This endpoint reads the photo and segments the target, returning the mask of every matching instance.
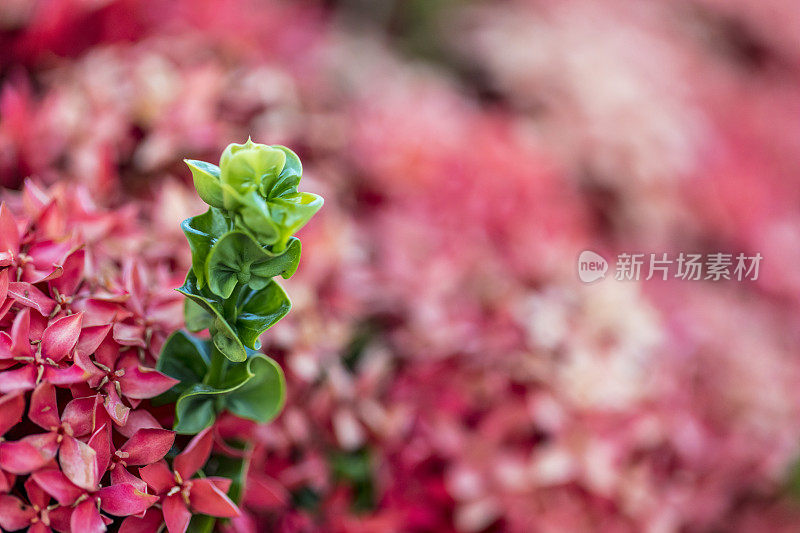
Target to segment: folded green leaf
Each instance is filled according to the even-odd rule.
[[[259,348],[258,337],[287,314],[291,307],[291,303],[282,288],[273,279],[259,291],[245,286],[239,294],[235,306],[238,314],[232,324],[227,321],[225,310],[225,299],[210,291],[208,287],[199,288],[194,270],[190,270],[182,287],[176,289],[203,307],[215,317],[214,327],[215,331],[213,339],[214,343],[226,357],[232,361],[243,361],[246,357],[244,346],[254,349]]]
[[[222,384],[216,387],[196,381],[185,388],[176,401],[176,414],[174,430],[182,434],[195,434],[212,424],[219,413],[226,410],[244,418],[260,422],[269,421],[279,413],[285,401],[285,379],[279,366],[272,359],[248,349],[248,357],[245,363],[229,367]],[[162,370],[169,375],[169,368]]]
[[[224,298],[229,298],[237,284],[248,284],[251,289],[258,290],[263,289],[274,276],[281,275],[286,278],[292,275],[296,269],[300,258],[300,241],[294,238],[284,253],[274,254],[258,244],[250,235],[240,231],[233,231],[222,236],[212,248],[207,258],[205,275],[211,291]]]
[[[225,405],[228,410],[237,416],[262,423],[269,422],[279,414],[283,407],[285,400],[285,378],[279,365],[271,359],[264,356],[254,356],[249,361],[249,370],[253,372],[253,377],[249,379],[240,387],[226,396]]]
[[[187,298],[184,302],[184,313],[186,326],[189,331],[196,332],[211,328],[214,323],[214,316],[207,311],[204,307]]]
[[[189,167],[192,173],[195,187],[200,197],[208,204],[214,207],[222,207],[223,203],[222,190],[220,184],[220,168],[213,164],[202,161],[185,159],[184,161]]]
[[[271,182],[277,178],[284,168],[286,161],[286,153],[282,150],[266,145],[254,143],[250,139],[244,144],[230,144],[223,153],[220,160],[220,174],[221,182],[229,185],[240,194],[244,195],[251,191],[260,189],[263,181]]]
[[[233,229],[233,222],[219,209],[213,207],[204,213],[184,220],[181,225],[189,243],[192,256],[192,268],[198,281],[198,286],[202,287],[205,283],[204,274],[204,266],[211,248],[218,238]]]

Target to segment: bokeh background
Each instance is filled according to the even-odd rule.
[[[153,255],[180,279],[190,259],[178,222],[201,211],[183,157],[216,161],[225,145],[247,139],[292,147],[305,163],[304,188],[326,196],[325,209],[301,232],[305,252],[298,275],[284,283],[295,304],[291,315],[264,336],[266,350],[284,365],[289,383],[288,407],[276,422],[263,428],[229,420],[224,431],[256,441],[246,500],[247,515],[231,526],[235,531],[428,532],[797,532],[800,520],[793,470],[800,451],[800,209],[800,3],[793,0],[504,0],[340,0],[288,2],[235,0],[2,0],[0,9],[0,184],[14,190],[28,177],[43,185],[86,187],[93,199],[158,232]],[[586,248],[611,257],[623,251],[763,254],[758,281],[600,282],[585,286],[576,278],[576,255]]]

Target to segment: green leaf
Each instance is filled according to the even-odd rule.
[[[202,381],[207,372],[210,358],[210,348],[208,342],[194,337],[184,331],[176,331],[165,341],[155,368],[163,373],[181,381],[171,389],[159,397],[159,402],[169,403],[173,402],[191,386]]]
[[[323,198],[313,193],[301,192],[272,199],[269,203],[270,214],[273,221],[280,227],[281,238],[274,248],[281,249],[281,245],[292,235],[305,225],[323,205]]]
[[[194,434],[211,425],[217,414],[227,409],[239,416],[260,422],[269,421],[279,413],[285,401],[285,380],[278,364],[264,355],[249,350],[246,363],[233,365],[228,369],[223,384],[217,388],[201,383],[194,383],[183,392],[176,402],[176,416],[174,431],[183,434]]]
[[[205,273],[211,291],[224,298],[229,298],[238,283],[247,284],[253,289],[257,290],[267,286],[271,278],[279,274],[289,278],[296,270],[300,256],[300,241],[294,238],[284,253],[274,254],[258,244],[250,235],[240,231],[233,231],[222,236],[212,248],[208,256]]]
[[[196,332],[211,328],[214,323],[214,317],[201,306],[192,300],[187,298],[184,302],[184,313],[186,326],[189,331]]]
[[[267,286],[258,291],[250,290],[243,291],[240,301],[239,314],[236,321],[236,331],[246,346],[255,349],[260,348],[259,336],[275,324],[290,311],[291,303],[285,291],[272,279]]]
[[[220,184],[220,169],[215,165],[202,161],[185,159],[184,161],[189,167],[193,176],[194,185],[201,199],[208,204],[214,207],[222,207],[223,203],[222,190]]]
[[[204,267],[211,248],[219,237],[233,229],[233,223],[221,210],[211,207],[206,213],[189,218],[183,221],[181,225],[189,243],[192,256],[192,268],[201,288],[204,284]]]
[[[180,434],[196,434],[213,424],[217,413],[216,396],[225,392],[201,383],[195,383],[180,395],[176,403],[176,414],[173,430]]]
[[[291,307],[291,303],[282,288],[273,279],[260,291],[244,286],[236,303],[238,314],[233,323],[227,322],[225,312],[225,299],[212,292],[207,287],[199,288],[194,272],[190,270],[182,287],[176,289],[215,316],[213,342],[228,359],[235,362],[242,361],[246,358],[244,346],[254,349],[258,348],[258,337],[287,314]]]
[[[273,182],[283,169],[286,161],[286,155],[284,151],[262,144],[254,143],[250,139],[243,145],[234,143],[229,145],[222,154],[220,161],[221,174],[220,174],[221,182],[229,185],[240,194],[245,194],[252,190],[260,188],[263,181]]]
[[[208,515],[198,514],[192,515],[192,517],[187,530],[188,532],[197,533],[213,533],[217,519]]]
[[[262,423],[269,422],[279,414],[285,404],[285,378],[279,365],[273,360],[263,355],[258,355],[250,358],[248,362],[248,370],[252,373],[252,377],[245,381],[242,386],[228,394],[225,399],[225,405],[229,411],[243,418]]]
[[[258,242],[263,245],[270,245],[276,242],[280,237],[280,231],[271,214],[269,204],[255,191],[242,198],[237,214],[237,221],[250,230],[256,237]]]

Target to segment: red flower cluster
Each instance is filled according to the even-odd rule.
[[[190,479],[207,461],[213,442],[211,428],[196,436],[173,460],[173,474],[164,459],[175,444],[175,433],[161,426],[171,423],[169,412],[160,421],[146,402],[171,388],[177,381],[153,369],[157,351],[180,317],[181,297],[168,289],[173,283],[162,268],[147,268],[157,279],[148,279],[125,247],[114,248],[110,234],[126,240],[128,246],[145,245],[148,239],[132,215],[125,221],[124,210],[100,211],[89,202],[84,190],[68,189],[45,191],[28,182],[22,194],[0,205],[0,433],[0,527],[6,530],[102,532],[119,517],[129,517],[121,526],[127,531],[157,531],[165,521],[170,533],[186,531],[191,516],[189,509],[214,516],[233,517],[239,510],[225,494],[231,480],[211,478]]]

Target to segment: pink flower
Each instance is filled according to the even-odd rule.
[[[230,486],[231,480],[226,478],[212,477],[191,479],[193,475],[199,470],[209,457],[213,441],[213,426],[204,430],[193,438],[184,450],[175,457],[172,471],[163,460],[140,469],[140,476],[154,492],[161,497],[162,514],[169,533],[182,533],[186,531],[193,512],[206,514],[211,516],[231,518],[239,515],[239,510],[226,494]],[[120,531],[147,531],[135,528],[161,523],[152,515],[139,519],[134,517],[126,519]]]

